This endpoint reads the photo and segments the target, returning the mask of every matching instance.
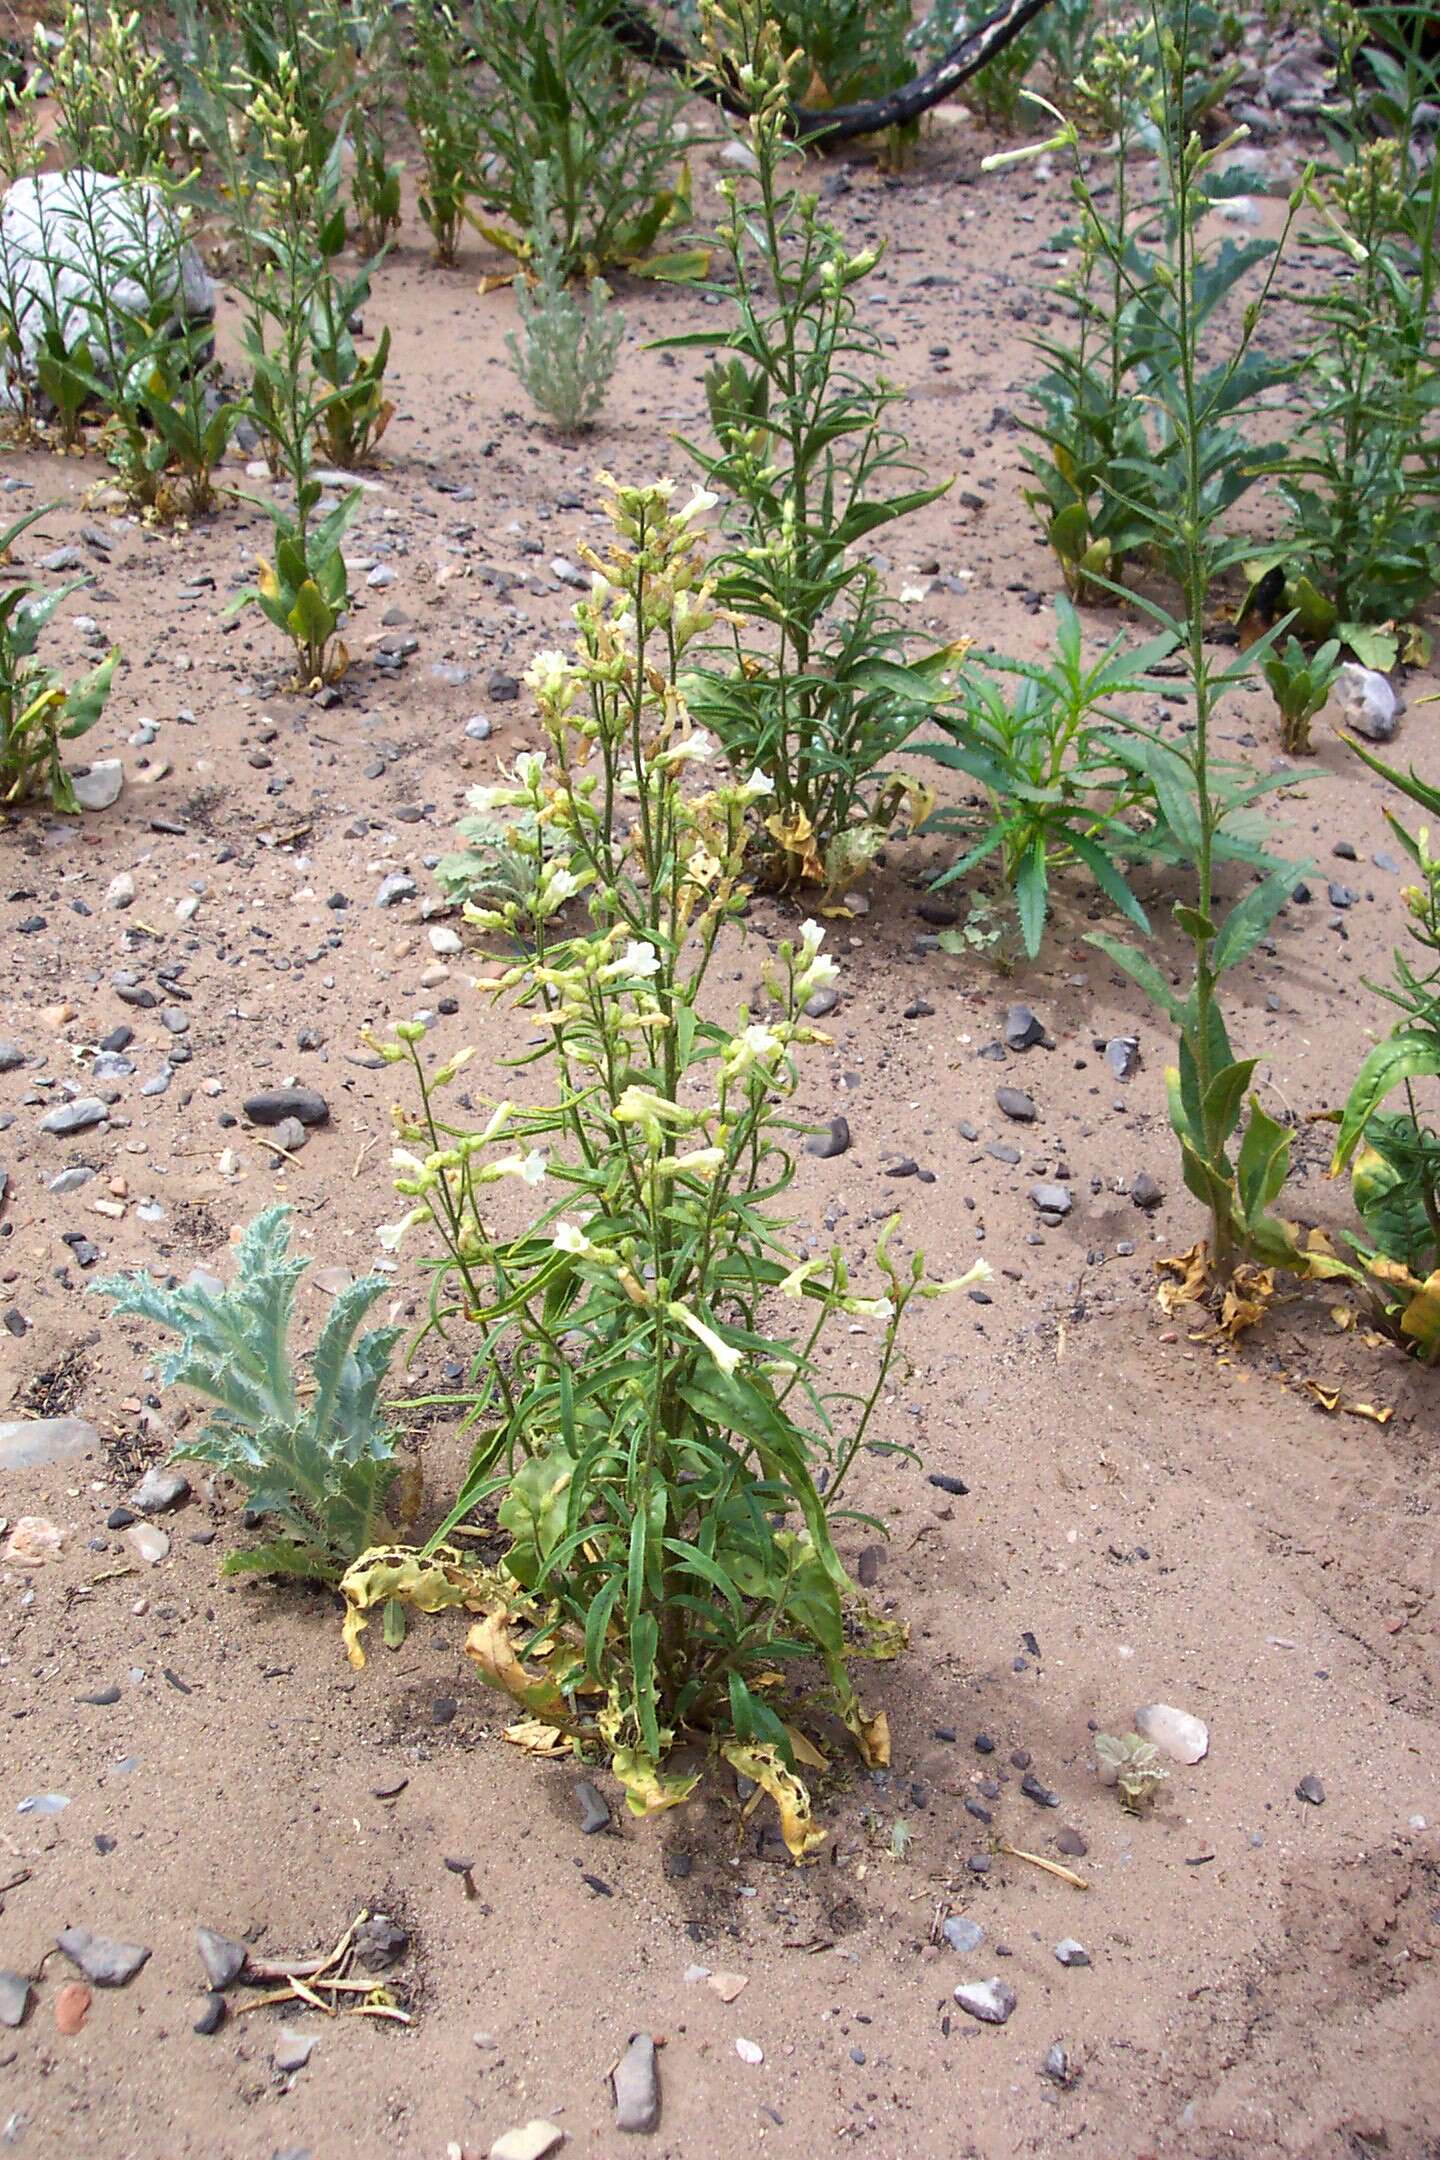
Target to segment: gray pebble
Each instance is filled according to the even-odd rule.
[[[378,909],[388,909],[416,896],[418,888],[414,879],[408,873],[396,871],[386,876],[379,887],[374,904]]]
[[[943,1922],[943,1932],[946,1940],[953,1949],[961,1953],[970,1953],[977,1949],[984,1940],[984,1929],[977,1923],[963,1916],[952,1915]]]
[[[129,1507],[144,1515],[163,1513],[180,1505],[191,1493],[190,1481],[182,1472],[160,1465],[154,1465],[146,1473],[128,1500]]]
[[[581,1811],[581,1834],[590,1835],[603,1831],[610,1826],[611,1813],[606,1801],[594,1784],[587,1780],[581,1779],[575,1783],[574,1794]]]
[[[31,1984],[26,1976],[10,1970],[0,1969],[0,2025],[15,2029],[23,2023],[30,2002]]]
[[[291,1117],[304,1126],[322,1125],[329,1120],[329,1107],[324,1097],[316,1091],[300,1086],[280,1086],[261,1091],[245,1099],[243,1106],[246,1117],[256,1124],[275,1128]]]
[[[847,1120],[843,1117],[835,1117],[824,1132],[815,1134],[806,1144],[807,1153],[822,1159],[829,1159],[845,1154],[851,1145],[851,1135]]]
[[[152,1955],[149,1948],[98,1935],[83,1927],[71,1927],[56,1937],[57,1948],[95,1985],[101,1987],[118,1987],[126,1985],[143,1967]]]
[[[81,1097],[60,1105],[41,1120],[40,1129],[44,1132],[61,1136],[84,1130],[102,1123],[108,1117],[108,1105],[95,1097]]]
[[[642,2033],[633,2036],[627,2049],[612,2073],[616,2127],[618,2131],[646,2134],[658,2128],[660,2116],[660,2089],[655,2045],[651,2035]]]
[[[1073,1198],[1068,1185],[1053,1183],[1036,1183],[1030,1188],[1029,1195],[1033,1205],[1043,1214],[1062,1218],[1068,1215],[1073,1206]]]
[[[964,1983],[954,1989],[954,2000],[969,2014],[982,2022],[999,2025],[1004,2024],[1015,2011],[1017,1999],[1014,1989],[1002,1979],[995,1977],[987,1981]]]
[[[1003,1032],[1006,1045],[1016,1051],[1026,1050],[1044,1041],[1046,1031],[1043,1023],[1027,1004],[1015,1003],[1007,1009]]]
[[[1008,1086],[1002,1086],[996,1090],[996,1102],[1003,1115],[1015,1122],[1031,1123],[1036,1119],[1036,1107],[1031,1097],[1022,1091]]]
[[[1303,1777],[1295,1788],[1296,1797],[1311,1805],[1320,1806],[1325,1803],[1325,1789],[1320,1778],[1312,1773]]]
[[[239,1978],[248,1960],[247,1946],[242,1942],[200,1925],[196,1930],[197,1948],[212,1990],[223,1992]]]
[[[803,1010],[806,1016],[812,1019],[819,1019],[828,1015],[838,1007],[840,1000],[839,992],[832,986],[827,985],[817,990],[805,1003]]]
[[[1092,1963],[1089,1954],[1079,1942],[1072,1938],[1065,1938],[1055,1945],[1054,1954],[1058,1962],[1067,1967],[1088,1967]]]

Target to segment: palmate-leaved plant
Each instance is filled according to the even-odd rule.
[[[890,1256],[892,1224],[875,1251],[884,1293],[856,1295],[840,1252],[801,1258],[788,1249],[772,1207],[792,1175],[783,1105],[795,1086],[795,1054],[818,1037],[802,1016],[806,999],[835,973],[815,924],[780,946],[767,978],[767,1009],[727,1025],[701,1002],[720,932],[740,908],[748,812],[769,793],[764,775],[714,779],[715,745],[693,723],[678,682],[686,648],[709,631],[715,608],[692,503],[677,512],[665,485],[613,490],[614,538],[581,605],[576,657],[542,653],[528,672],[550,747],[521,756],[488,805],[532,821],[554,841],[537,897],[469,911],[489,931],[527,930],[535,949],[498,984],[544,1033],[516,1062],[552,1065],[551,1100],[535,1108],[501,1102],[479,1131],[447,1119],[442,1092],[465,1058],[428,1070],[419,1023],[399,1023],[385,1056],[412,1065],[419,1103],[398,1116],[405,1216],[381,1237],[430,1241],[430,1325],[475,1330],[469,1421],[479,1432],[460,1498],[426,1547],[368,1553],[344,1578],[353,1661],[371,1608],[392,1598],[477,1612],[466,1653],[523,1716],[513,1738],[608,1759],[639,1816],[683,1802],[715,1753],[774,1797],[789,1850],[801,1858],[822,1839],[799,1769],[818,1755],[797,1721],[806,1708],[841,1719],[869,1763],[888,1759],[885,1718],[862,1709],[849,1664],[899,1649],[904,1630],[876,1622],[856,1599],[833,1539],[858,1451],[866,1444],[907,1305],[948,1287]],[[829,1319],[868,1321],[876,1336],[872,1381],[861,1394],[828,1390],[815,1351]],[[497,1502],[504,1557],[484,1567],[446,1541],[487,1502]],[[497,1226],[516,1193],[534,1191],[538,1214],[515,1235]]]
[[[205,1463],[240,1483],[248,1512],[273,1520],[277,1536],[227,1556],[224,1573],[271,1573],[332,1581],[385,1530],[383,1499],[399,1468],[379,1393],[401,1330],[382,1326],[355,1338],[364,1316],[389,1286],[383,1275],[354,1281],[335,1297],[317,1341],[305,1386],[290,1339],[296,1286],[309,1261],[289,1253],[289,1209],[277,1205],[246,1227],[237,1250],[234,1282],[218,1291],[200,1282],[164,1290],[143,1273],[111,1278],[93,1285],[121,1313],[145,1318],[181,1340],[159,1368],[162,1385],[194,1390],[214,1407],[199,1436],[177,1451],[177,1459]]]

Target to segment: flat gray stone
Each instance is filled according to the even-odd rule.
[[[24,2021],[30,2002],[31,1984],[26,1976],[10,1970],[0,1970],[0,2024],[13,2029],[19,2027]]]
[[[660,2093],[656,2052],[653,2037],[642,2033],[634,2036],[612,2074],[617,2131],[647,2134],[658,2128],[660,2116]]]
[[[1043,1214],[1062,1218],[1068,1215],[1073,1206],[1073,1197],[1068,1186],[1059,1182],[1045,1183],[1034,1184],[1030,1189],[1029,1196],[1033,1205]]]
[[[275,1127],[292,1118],[307,1127],[327,1123],[330,1114],[327,1100],[316,1091],[302,1086],[279,1086],[260,1091],[245,1099],[243,1106],[246,1117],[259,1126]]]
[[[943,1922],[943,1932],[946,1940],[953,1949],[963,1954],[967,1954],[977,1949],[984,1940],[984,1928],[967,1917],[952,1915]]]
[[[1024,1051],[1044,1041],[1046,1032],[1044,1024],[1028,1005],[1017,1003],[1009,1007],[1006,1014],[1003,1031],[1005,1043],[1011,1050]]]
[[[114,805],[122,790],[124,775],[121,760],[95,761],[86,772],[71,775],[76,797],[82,809],[91,812],[100,812]]]
[[[182,1472],[160,1465],[153,1465],[146,1473],[127,1501],[127,1506],[144,1515],[153,1515],[165,1512],[181,1504],[191,1493],[190,1481]]]
[[[304,2068],[308,2062],[315,2046],[315,2037],[297,2033],[282,2027],[273,2052],[273,2061],[276,2071],[283,2075],[292,2074]]]
[[[105,1121],[109,1113],[109,1106],[98,1098],[80,1097],[72,1101],[60,1104],[40,1121],[40,1130],[49,1134],[62,1136],[88,1129]]]
[[[212,1990],[222,1993],[238,1979],[248,1960],[247,1945],[201,1925],[196,1930],[197,1948]]]
[[[72,1416],[52,1419],[9,1421],[0,1424],[0,1471],[35,1468],[71,1459],[98,1450],[101,1444],[99,1432],[84,1420]]]
[[[1009,1086],[1002,1086],[996,1090],[996,1102],[1003,1115],[1013,1121],[1027,1123],[1034,1122],[1037,1113],[1033,1099],[1023,1091]]]
[[[25,1064],[27,1053],[17,1044],[9,1040],[0,1041],[0,1073],[7,1072],[20,1068]]]
[[[94,1986],[123,1987],[138,1974],[152,1954],[149,1948],[105,1937],[80,1926],[65,1929],[56,1939],[57,1946]]]
[[[1054,1946],[1054,1954],[1058,1962],[1067,1967],[1088,1967],[1091,1963],[1090,1955],[1078,1941],[1072,1938],[1064,1938]]]

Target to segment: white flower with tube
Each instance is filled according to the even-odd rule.
[[[891,1299],[887,1297],[870,1298],[845,1296],[838,1300],[840,1309],[853,1316],[878,1319],[887,1322],[894,1318],[895,1308]]]
[[[536,1187],[544,1180],[547,1172],[547,1159],[540,1151],[533,1149],[523,1156],[515,1156],[487,1166],[480,1174],[482,1182],[491,1182],[506,1177],[515,1177],[527,1186]]]
[[[693,1150],[680,1156],[658,1158],[650,1165],[650,1173],[654,1178],[689,1174],[711,1179],[725,1161],[725,1151],[717,1146]]]
[[[710,762],[717,754],[718,746],[714,738],[705,729],[696,729],[658,754],[654,762],[669,771],[691,762]]]
[[[668,1317],[694,1334],[709,1352],[715,1362],[727,1376],[732,1375],[740,1363],[741,1351],[723,1340],[714,1329],[683,1305],[672,1301],[665,1308]]]
[[[592,1242],[582,1228],[563,1218],[554,1225],[551,1241],[558,1252],[574,1257],[613,1265],[613,1256],[603,1251]]]
[[[928,1299],[958,1292],[982,1285],[993,1280],[993,1270],[988,1262],[982,1259],[976,1261],[963,1276],[939,1282],[928,1282],[920,1286],[920,1294]]]
[[[745,779],[726,792],[738,806],[743,807],[774,794],[774,780],[757,768]]]
[[[826,1264],[821,1258],[811,1258],[799,1264],[778,1283],[777,1288],[781,1295],[795,1299],[802,1298],[807,1281]]]
[[[429,1207],[417,1206],[398,1222],[377,1227],[376,1235],[382,1249],[394,1253],[410,1230],[432,1219]]]
[[[674,513],[674,522],[683,527],[716,506],[719,498],[716,494],[703,488],[697,487],[688,502],[678,511]]]
[[[660,971],[660,961],[654,945],[650,942],[631,939],[627,943],[624,953],[601,968],[598,979],[603,982],[624,978],[637,978],[647,980],[654,977]]]
[[[739,1079],[756,1066],[771,1073],[784,1054],[785,1040],[775,1029],[763,1023],[750,1023],[739,1035],[733,1038],[722,1055],[722,1069],[727,1079]]]
[[[516,780],[529,794],[537,794],[542,783],[544,771],[547,762],[546,753],[542,751],[523,751],[516,756],[513,769]]]

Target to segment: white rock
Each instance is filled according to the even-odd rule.
[[[1253,198],[1240,195],[1216,201],[1213,205],[1215,215],[1226,224],[1254,227],[1260,225],[1261,217],[1259,206]]]
[[[452,956],[461,953],[463,949],[462,940],[455,930],[442,924],[430,928],[428,932],[428,941],[433,952],[443,956]]]
[[[84,811],[98,812],[111,807],[119,797],[123,783],[123,765],[119,759],[95,761],[86,772],[71,775],[77,801]],[[0,386],[0,404],[4,397],[3,386]]]
[[[112,879],[105,895],[104,905],[107,910],[116,911],[128,908],[134,901],[137,889],[134,878],[127,872],[120,872]]]
[[[986,1981],[963,1983],[954,1989],[954,1998],[961,2008],[980,2021],[993,2024],[1004,2024],[1015,2010],[1017,1999],[1014,1989],[998,1976]]]
[[[535,2118],[523,2125],[505,2133],[492,2144],[488,2160],[544,2160],[564,2142],[567,2133],[543,2118]]]
[[[735,2048],[741,2060],[752,2066],[756,2066],[764,2062],[763,2050],[758,2043],[743,2037],[736,2037]]]
[[[747,171],[754,171],[758,168],[755,154],[749,145],[738,140],[732,140],[726,144],[720,153],[720,162],[725,165]]]
[[[41,1467],[98,1450],[101,1444],[100,1434],[92,1425],[77,1417],[0,1422],[0,1471]]]
[[[1170,1704],[1154,1703],[1142,1707],[1135,1712],[1134,1729],[1173,1761],[1188,1765],[1198,1763],[1208,1753],[1209,1741],[1208,1729],[1202,1721]]]
[[[137,1559],[147,1565],[157,1565],[168,1556],[171,1545],[169,1534],[150,1522],[139,1522],[126,1528],[122,1534],[123,1540]]]
[[[1388,742],[1397,734],[1399,723],[1399,704],[1392,686],[1384,675],[1354,662],[1348,662],[1341,667],[1336,686],[1336,694],[1346,722],[1352,730],[1375,742]]]
[[[91,313],[148,314],[152,295],[168,312],[169,323],[213,317],[214,291],[198,252],[183,240],[180,224],[155,187],[79,167],[15,180],[0,206],[0,275],[12,299],[19,330],[19,354],[0,365],[0,406],[13,409],[18,403],[14,377],[33,378],[47,307],[57,315],[69,345],[89,328]]]

